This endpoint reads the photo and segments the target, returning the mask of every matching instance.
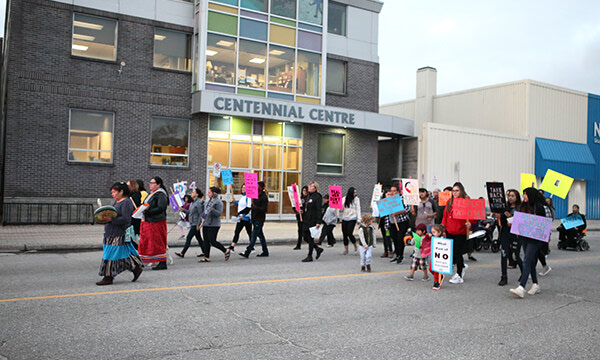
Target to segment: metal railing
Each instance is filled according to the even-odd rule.
[[[4,203],[2,225],[50,224],[94,224],[94,204],[53,203]]]

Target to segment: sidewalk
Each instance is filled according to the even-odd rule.
[[[37,250],[42,251],[97,250],[102,249],[102,242],[104,226],[96,223],[96,225],[50,225],[0,226],[0,251],[8,251],[12,252]],[[297,224],[293,222],[265,222],[264,231],[268,244],[283,244],[292,245],[296,243],[297,235]],[[180,238],[180,228],[175,224],[167,224],[168,235],[167,237],[169,248],[181,248],[186,241]],[[224,246],[229,246],[235,229],[235,224],[224,223],[219,231],[218,239]],[[588,231],[600,231],[600,220],[587,220]],[[340,224],[334,230],[334,234],[337,241],[337,246],[341,247],[342,234]],[[248,245],[248,235],[243,230],[238,245]],[[553,233],[560,223],[560,220],[555,220],[552,227]],[[192,247],[197,248],[197,241],[192,238]],[[308,247],[305,242],[303,248]],[[358,237],[355,229],[355,237]],[[380,235],[378,231],[378,240]]]

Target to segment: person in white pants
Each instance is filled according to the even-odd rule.
[[[376,240],[375,228],[372,224],[373,220],[373,216],[369,214],[363,214],[361,220],[361,224],[358,232],[359,234],[359,240],[360,244],[359,248],[361,264],[361,272],[371,272],[372,250],[375,244]]]

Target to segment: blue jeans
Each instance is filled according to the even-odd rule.
[[[530,274],[533,283],[538,283],[536,270],[537,256],[538,251],[542,243],[536,240],[526,238],[524,244],[524,250],[525,256],[523,262],[523,270],[520,285],[524,287],[527,283]]]
[[[267,247],[266,240],[264,235],[263,230],[264,221],[252,221],[253,227],[250,239],[250,242],[246,250],[247,253],[250,253],[252,249],[254,249],[257,237],[260,239],[262,250],[262,254],[268,254],[269,252]]]

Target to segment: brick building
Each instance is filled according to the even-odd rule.
[[[363,198],[370,197],[373,183],[401,176],[402,164],[390,156],[402,144],[395,139],[413,135],[413,121],[378,113],[379,66],[377,52],[378,15],[383,4],[373,0],[348,0],[318,2],[306,0],[130,0],[101,1],[81,0],[8,0],[3,69],[3,110],[3,199],[5,203],[93,203],[97,197],[107,198],[112,182],[161,176],[168,185],[180,180],[204,189],[217,183],[233,195],[238,193],[245,172],[254,171],[267,185],[270,198],[269,219],[292,218],[287,186],[317,181],[325,194],[327,185],[355,186]],[[215,163],[233,171],[234,185],[228,189],[211,174]],[[229,217],[235,196],[223,195]]]

